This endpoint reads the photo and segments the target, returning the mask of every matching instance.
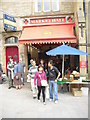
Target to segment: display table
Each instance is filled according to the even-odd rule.
[[[59,85],[63,84],[67,84],[67,82],[65,81],[61,81],[57,80],[57,84]]]
[[[89,85],[90,83],[88,82],[78,82],[74,81],[76,82],[68,80],[63,80],[61,81],[57,80],[57,85],[60,85],[69,84],[69,91],[72,92],[72,88],[79,88],[79,89],[84,85]]]
[[[61,92],[65,93],[63,92],[65,91],[64,87],[66,86],[68,92],[69,90],[68,86],[69,82],[69,81],[62,80],[62,81],[57,80],[58,90],[59,92],[60,90],[60,86],[61,88]]]
[[[90,84],[88,81],[76,82],[77,81],[73,82],[75,81],[63,80],[61,81],[57,80],[57,83],[58,85],[63,84],[69,84],[67,83],[72,84]]]
[[[82,85],[88,85],[88,82],[69,82],[70,87],[69,88],[70,92],[72,92],[72,88],[77,88],[82,89],[80,88],[84,86]]]

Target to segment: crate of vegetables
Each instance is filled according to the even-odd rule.
[[[72,87],[71,92],[74,93],[74,91],[79,91],[79,88],[73,88]]]
[[[73,95],[77,97],[81,97],[82,95],[82,91],[80,90],[74,90],[73,93]]]

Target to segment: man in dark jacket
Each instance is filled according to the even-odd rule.
[[[48,72],[49,82],[50,96],[50,101],[54,100],[53,99],[53,87],[54,89],[54,95],[55,103],[59,102],[58,101],[58,96],[57,83],[57,79],[59,79],[60,75],[60,73],[58,69],[54,66],[53,67],[53,62],[51,59],[48,63],[48,68],[49,66]]]

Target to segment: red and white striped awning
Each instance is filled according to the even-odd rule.
[[[19,39],[19,43],[22,44],[42,44],[46,43],[44,44],[51,43],[64,43],[62,42],[67,43],[65,42],[71,43],[75,43],[77,42],[76,37],[74,34],[74,28],[75,24],[60,24],[58,25],[50,25],[46,26],[48,25],[44,26],[33,26],[33,27],[31,26],[25,27],[22,32],[21,38]]]

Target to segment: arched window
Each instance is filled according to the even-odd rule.
[[[6,44],[17,44],[18,42],[18,38],[16,37],[8,37],[10,38],[6,38],[5,43]]]

